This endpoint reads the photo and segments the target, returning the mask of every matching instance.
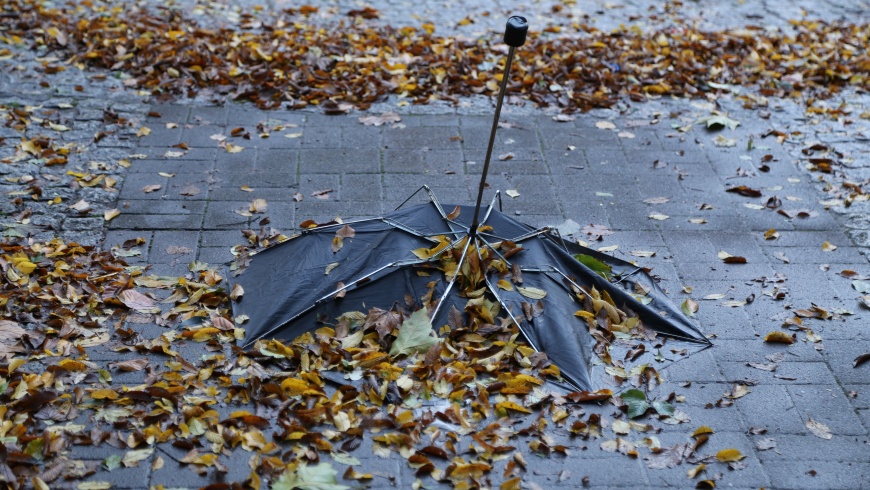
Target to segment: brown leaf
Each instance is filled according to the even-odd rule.
[[[139,358],[141,359],[136,359],[124,361],[118,361],[110,363],[109,364],[110,367],[118,369],[122,371],[131,372],[139,371],[144,370],[148,365],[150,361],[146,358]]]
[[[762,193],[758,190],[750,188],[744,185],[732,187],[726,189],[726,192],[739,194],[743,196],[756,198],[758,197],[762,197]]]
[[[157,302],[153,299],[133,289],[123,290],[119,295],[119,298],[127,307],[145,313],[159,313],[161,308],[157,307]]]
[[[311,195],[316,198],[319,199],[324,200],[329,199],[329,193],[334,192],[334,190],[332,189],[324,189],[322,190],[314,191]]]
[[[779,331],[774,331],[766,334],[764,341],[767,343],[774,343],[793,344],[795,340],[793,335],[790,335],[785,332]]]
[[[201,194],[201,190],[197,186],[190,184],[183,188],[179,193],[180,195],[192,197]]]
[[[8,320],[0,320],[0,355],[10,352],[12,348],[27,332],[16,322]]]
[[[869,361],[870,361],[870,353],[866,353],[856,357],[854,361],[853,362],[853,368],[856,368],[860,366]]]

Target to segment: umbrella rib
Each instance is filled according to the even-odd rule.
[[[479,234],[477,238],[478,238],[491,250],[502,260],[506,263],[508,267],[512,266],[511,262],[506,258],[491,244],[485,239],[481,236]]]
[[[441,234],[425,234],[390,218],[382,217],[377,217],[375,218],[367,218],[348,221],[341,223],[330,224],[302,230],[302,234],[308,234],[312,232],[317,232],[326,230],[332,228],[353,224],[363,223],[375,221],[379,221],[418,237],[438,242],[432,238]]]
[[[459,238],[459,231],[456,230],[453,225],[453,221],[449,219],[440,202],[435,195],[428,186],[425,186],[430,199],[430,203],[434,205],[439,214],[441,215],[442,219],[446,221],[452,232],[456,238]]]
[[[431,315],[431,318],[435,318],[443,303],[455,283],[457,275],[460,273],[462,265],[466,257],[468,249],[471,243],[471,239],[467,240],[459,261],[457,265],[456,270],[448,284],[448,285],[437,304]],[[439,252],[439,254],[452,247],[452,245]]]
[[[552,227],[546,226],[537,229],[524,235],[522,235],[510,241],[517,243],[540,235],[548,232],[552,231]]]
[[[494,296],[496,300],[502,307],[523,335],[529,344],[536,352],[540,352],[540,350],[535,344],[520,322],[515,317],[506,303],[501,298],[496,289],[492,285],[485,273],[484,274],[484,279],[490,292]],[[478,248],[477,253],[480,261],[483,262],[483,261]]]
[[[484,224],[490,216],[495,204],[497,198],[500,202],[501,191],[497,189],[494,195],[480,224]]]

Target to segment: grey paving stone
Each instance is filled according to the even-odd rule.
[[[870,475],[870,464],[866,463],[804,461],[795,462],[787,461],[774,465],[769,465],[768,469],[772,480],[784,488],[803,489],[824,489],[828,490],[841,489],[851,489],[860,488],[865,485]]]
[[[149,257],[151,261],[156,263],[182,261],[192,262],[197,253],[199,246],[199,230],[192,230],[190,231],[156,231],[152,240]]]
[[[350,173],[379,173],[381,169],[381,163],[378,150],[374,149],[301,149],[299,155],[299,169],[302,174],[327,174]]]
[[[806,421],[811,418],[828,426],[833,434],[840,435],[867,435],[867,430],[861,423],[842,390],[838,385],[826,385],[818,384],[813,385],[790,386],[788,389],[796,409]]]
[[[177,229],[188,230],[195,229],[199,229],[202,223],[202,216],[196,215],[180,215],[152,214],[148,215],[140,214],[131,214],[127,215],[123,214],[109,222],[108,229],[126,229],[150,231],[154,230]]]
[[[801,414],[789,394],[788,387],[777,385],[764,385],[750,388],[750,393],[736,401],[737,407],[747,424],[751,427],[758,427],[767,429],[769,433],[784,434],[803,434],[807,432],[805,421],[801,418]]]

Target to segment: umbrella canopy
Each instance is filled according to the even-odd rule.
[[[678,350],[705,348],[709,342],[638,266],[563,240],[549,228],[535,229],[493,209],[495,198],[478,224],[474,222],[474,206],[442,206],[431,193],[429,203],[398,210],[378,218],[314,226],[282,243],[244,259],[230,279],[244,290],[244,296],[233,304],[234,316],[247,315],[245,345],[262,338],[292,339],[326,325],[334,324],[343,313],[378,308],[405,314],[425,307],[434,327],[469,328],[484,334],[516,327],[534,349],[545,353],[571,385],[580,390],[592,390],[609,367],[620,366],[624,360],[642,361],[654,352],[642,344],[681,343]]]

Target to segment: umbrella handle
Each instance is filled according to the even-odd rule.
[[[521,46],[525,43],[528,26],[527,20],[520,16],[511,16],[507,22],[504,35],[504,42],[509,46],[509,50],[505,67],[505,71],[500,88],[483,169],[478,191],[474,215],[469,233],[474,238],[479,224],[478,220],[482,197],[490,164],[493,147],[504,96],[514,55],[515,48]]]

